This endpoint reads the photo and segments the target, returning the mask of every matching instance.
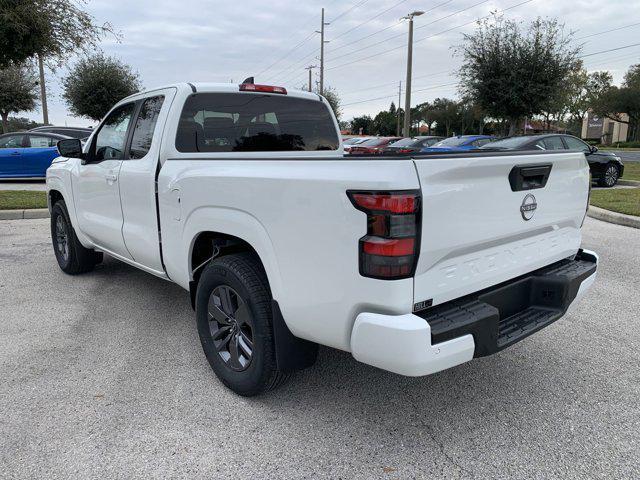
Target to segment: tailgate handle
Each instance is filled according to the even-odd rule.
[[[552,166],[552,164],[544,164],[540,165],[514,166],[509,175],[509,180],[512,191],[523,191],[542,188],[546,186]]]

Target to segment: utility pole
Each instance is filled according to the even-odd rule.
[[[43,122],[45,125],[49,125],[48,112],[46,93],[46,89],[44,71],[44,67],[41,55],[38,55],[38,61],[40,82],[41,98],[42,109],[43,117]]]
[[[401,129],[400,114],[401,96],[402,82],[400,81],[399,83],[398,98],[397,117],[397,126],[396,135],[399,136],[401,135]]]
[[[405,85],[405,105],[404,128],[403,134],[406,136],[410,136],[411,116],[410,110],[411,100],[411,90],[412,68],[413,31],[413,17],[422,15],[424,11],[414,11],[401,19],[408,19],[409,21],[408,43],[407,64],[407,75]]]
[[[324,21],[325,16],[324,13],[324,8],[322,8],[321,13],[321,27],[320,31],[316,31],[316,33],[320,33],[321,38],[320,55],[320,73],[319,94],[323,96],[324,88],[324,45],[329,42],[324,40],[325,34],[325,26],[331,24]]]
[[[312,69],[317,68],[317,66],[315,65],[308,65],[310,66],[304,68],[307,70],[308,70],[308,91],[311,92],[312,92]]]

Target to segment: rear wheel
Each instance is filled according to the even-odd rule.
[[[266,275],[259,261],[251,254],[243,253],[224,256],[214,260],[204,269],[199,282],[196,297],[196,315],[199,335],[206,358],[215,373],[225,386],[242,396],[253,396],[275,388],[285,380],[287,376],[277,368],[272,323],[271,296]]]
[[[78,274],[87,272],[92,270],[94,266],[102,261],[103,254],[90,249],[85,248],[79,241],[71,224],[65,202],[60,200],[52,207],[51,218],[51,234],[54,252],[58,263],[60,267],[65,273],[72,274]]]
[[[605,171],[602,177],[598,182],[600,186],[609,188],[615,186],[618,180],[619,176],[619,170],[618,166],[614,163],[609,163],[606,167]]]

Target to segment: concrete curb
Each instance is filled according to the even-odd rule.
[[[48,218],[50,215],[48,209],[44,208],[45,209],[36,209],[14,210],[0,210],[0,220],[28,219],[33,219]]]
[[[627,186],[631,186],[640,187],[640,181],[631,180],[619,179],[618,182],[619,185]]]
[[[590,206],[588,212],[588,216],[606,222],[625,226],[640,229],[640,217],[623,214],[592,206]]]

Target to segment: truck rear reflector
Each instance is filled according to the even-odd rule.
[[[420,192],[416,190],[395,192],[374,192],[348,191],[347,194],[354,206],[367,214],[367,234],[359,240],[359,271],[362,276],[380,279],[399,279],[413,276],[417,262],[419,249],[420,221]]]
[[[287,94],[286,88],[277,86],[262,85],[258,84],[243,83],[239,85],[239,90],[242,91],[261,92],[266,93]]]

